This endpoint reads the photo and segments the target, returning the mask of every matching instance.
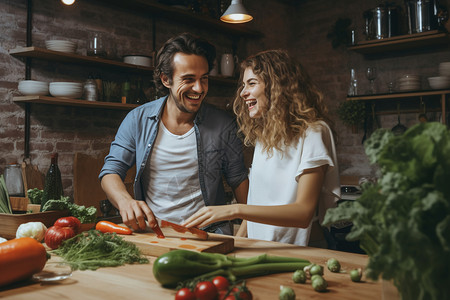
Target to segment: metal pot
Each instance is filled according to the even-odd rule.
[[[435,29],[437,29],[438,0],[405,0],[406,3],[408,18],[409,34],[419,33]]]

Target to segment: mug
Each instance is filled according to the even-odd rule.
[[[226,77],[232,77],[234,73],[235,62],[235,58],[233,55],[233,54],[226,53],[222,55],[221,60],[221,74]]]

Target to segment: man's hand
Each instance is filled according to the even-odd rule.
[[[122,218],[124,224],[136,231],[137,230],[145,230],[147,226],[146,220],[148,221],[148,225],[152,228],[158,225],[153,213],[145,201],[141,201],[132,199],[134,200],[122,201],[118,203],[120,214]]]
[[[115,174],[107,174],[102,178],[101,183],[102,187],[111,203],[119,210],[123,223],[134,230],[145,230],[147,226],[146,221],[151,228],[159,227],[153,213],[145,201],[135,200],[128,192],[119,175]]]

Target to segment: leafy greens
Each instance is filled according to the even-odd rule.
[[[51,252],[62,257],[75,270],[95,270],[101,267],[114,267],[126,264],[138,263],[142,264],[149,263],[148,259],[141,255],[140,251],[136,245],[130,242],[124,240],[115,233],[102,233],[96,230],[92,230],[82,233],[70,239],[64,241],[58,249]]]
[[[96,216],[97,210],[94,206],[86,207],[82,205],[81,206],[71,202],[69,197],[61,196],[61,199],[56,199],[48,200],[44,205],[42,210],[43,212],[47,211],[56,210],[69,210],[70,215],[75,217],[79,219],[81,223],[85,224],[88,223],[96,223]]]
[[[347,240],[359,240],[361,247],[368,253],[367,277],[377,280],[380,276],[384,279],[393,281],[403,299],[450,299],[450,291],[448,287],[450,279],[450,133],[444,124],[437,123],[416,124],[400,136],[394,136],[392,132],[385,129],[379,129],[367,140],[364,146],[370,162],[379,165],[381,175],[377,183],[367,183],[362,187],[363,191],[357,201],[345,202],[337,207],[328,210],[323,223],[327,225],[344,220],[353,222],[352,231],[347,235]]]

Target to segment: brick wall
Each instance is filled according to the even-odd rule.
[[[447,46],[429,52],[408,53],[376,59],[372,59],[349,51],[344,47],[333,49],[326,35],[338,18],[350,17],[357,32],[357,38],[363,38],[361,33],[363,24],[362,12],[378,5],[378,1],[343,0],[339,1],[327,0],[278,1],[272,0],[244,1],[245,6],[254,16],[251,27],[264,33],[264,38],[242,38],[238,40],[238,54],[241,59],[252,53],[272,48],[284,48],[301,60],[323,91],[339,136],[338,151],[341,174],[358,176],[375,174],[375,169],[369,165],[361,144],[363,132],[354,133],[340,122],[335,113],[337,105],[346,99],[350,68],[356,68],[361,90],[367,89],[367,82],[362,71],[370,64],[379,69],[376,85],[379,90],[386,89],[386,83],[407,72],[414,72],[426,76],[436,74],[438,62],[450,60],[450,53]],[[54,0],[33,1],[33,46],[45,47],[45,40],[55,38],[68,38],[77,42],[77,53],[85,54],[87,33],[93,31],[103,32],[109,44],[109,57],[119,60],[122,55],[132,53],[145,53],[152,50],[152,19],[146,14],[123,9],[117,10],[95,1],[77,1],[74,6],[67,7]],[[32,104],[31,109],[30,157],[32,162],[45,172],[49,165],[51,153],[57,151],[66,195],[72,195],[73,159],[75,151],[95,155],[107,150],[121,121],[127,112],[121,111]],[[0,174],[8,163],[23,160],[24,138],[24,107],[13,102],[11,97],[18,95],[17,82],[25,78],[24,60],[10,56],[7,50],[26,45],[26,0],[0,0]],[[106,80],[122,81],[125,75],[107,71],[97,68],[33,60],[31,78],[37,80],[85,80],[90,73],[98,73]],[[217,46],[219,55],[231,51],[233,37],[204,27],[194,27],[171,20],[156,19],[156,49],[170,37],[181,32],[189,31],[207,38]],[[210,102],[226,109],[234,95],[234,86],[212,86],[208,97]],[[397,116],[384,116],[380,118],[382,127],[391,128],[396,124]],[[408,126],[417,122],[417,115],[402,115],[402,122]]]

